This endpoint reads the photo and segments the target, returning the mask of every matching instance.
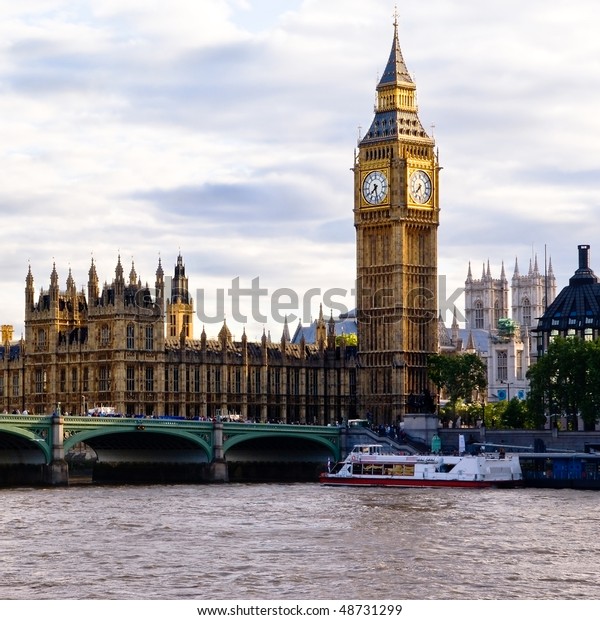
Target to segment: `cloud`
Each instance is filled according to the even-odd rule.
[[[85,286],[92,253],[101,281],[112,279],[118,254],[134,263],[143,281],[153,281],[159,255],[168,274],[179,250],[184,255],[192,288],[225,289],[237,275],[247,284],[258,275],[269,289],[351,288],[354,279],[353,178],[350,170],[360,125],[363,133],[372,120],[376,82],[386,63],[392,40],[393,3],[383,0],[296,0],[284,3],[266,0],[208,0],[199,4],[176,0],[163,5],[140,0],[29,0],[0,6],[0,133],[0,198],[3,300],[2,322],[22,326],[24,278],[30,261],[38,289],[47,285],[54,260],[63,284],[71,267],[78,287]],[[560,1],[472,0],[408,0],[400,6],[399,30],[403,56],[416,81],[421,123],[435,135],[442,165],[438,271],[448,277],[448,288],[461,288],[469,265],[490,261],[497,277],[503,260],[508,270],[547,248],[561,288],[577,266],[577,243],[592,243],[600,234],[597,136],[600,131],[600,53],[593,0],[579,0],[576,10]]]

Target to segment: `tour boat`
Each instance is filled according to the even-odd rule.
[[[522,474],[518,456],[500,453],[493,455],[489,454],[450,456],[433,454],[429,455],[403,455],[386,452],[381,444],[359,444],[354,447],[345,460],[334,466],[332,470],[321,474],[320,482],[325,485],[362,486],[466,487],[512,487],[522,485]]]

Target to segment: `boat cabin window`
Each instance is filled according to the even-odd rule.
[[[382,446],[378,445],[360,445],[355,447],[353,451],[363,454],[371,454],[369,455],[378,454],[382,454]]]

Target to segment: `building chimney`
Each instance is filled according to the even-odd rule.
[[[590,269],[590,262],[589,258],[590,250],[590,245],[578,245],[579,259],[579,269]]]

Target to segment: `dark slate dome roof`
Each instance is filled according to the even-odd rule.
[[[572,329],[579,331],[589,328],[600,329],[600,284],[597,277],[589,266],[590,245],[579,245],[579,266],[569,281],[569,285],[561,291],[539,320],[537,330],[539,332],[548,332],[555,330],[562,332]]]

